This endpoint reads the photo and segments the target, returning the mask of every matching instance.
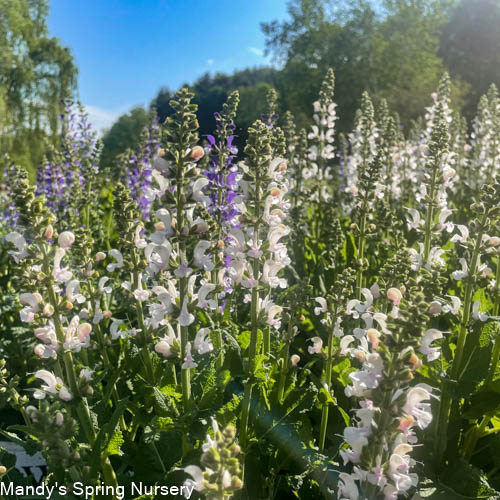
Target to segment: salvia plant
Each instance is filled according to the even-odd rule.
[[[67,99],[60,123],[60,145],[48,149],[34,181],[5,156],[0,191],[0,330],[0,405],[2,438],[23,447],[30,456],[39,451],[47,465],[43,487],[65,488],[78,499],[77,483],[88,486],[88,498],[157,498],[167,494],[209,499],[339,498],[344,500],[414,498],[496,498],[500,489],[500,177],[500,101],[494,85],[482,99],[471,125],[452,108],[449,77],[445,74],[422,117],[405,131],[386,103],[363,93],[352,131],[337,135],[333,70],[328,70],[312,108],[310,129],[298,129],[290,112],[279,113],[280,95],[270,90],[262,116],[250,126],[245,147],[236,148],[239,94],[233,91],[216,115],[214,133],[200,137],[194,95],[184,87],[171,100],[172,113],[162,125],[153,113],[136,149],[123,151],[112,166],[100,166],[100,145],[81,107]],[[0,483],[7,498],[35,482],[17,472],[14,458],[0,448]]]

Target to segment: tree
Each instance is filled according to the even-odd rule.
[[[112,167],[114,159],[119,155],[126,152],[129,148],[134,150],[138,144],[142,130],[150,121],[150,115],[146,109],[141,106],[137,106],[127,113],[121,115],[108,131],[106,131],[103,137],[103,149],[101,159],[101,165],[104,167]]]
[[[447,23],[444,27],[441,38],[440,54],[448,67],[451,75],[462,79],[471,84],[471,89],[465,110],[467,116],[472,117],[476,108],[480,96],[486,93],[491,83],[495,83],[500,88],[500,2],[496,0],[462,0],[452,12]]]
[[[76,89],[77,69],[69,49],[62,46],[57,38],[49,36],[46,20],[48,15],[48,0],[0,0],[0,107],[3,111],[0,121],[0,147],[9,153],[13,159],[31,168],[38,164],[43,153],[45,140],[56,141],[59,114],[62,109],[62,99],[68,97]]]
[[[275,21],[261,25],[266,37],[267,50],[284,65],[280,80],[286,107],[299,116],[309,116],[312,103],[317,94],[319,83],[329,67],[334,69],[336,76],[336,86],[335,99],[339,105],[339,129],[344,130],[350,128],[363,91],[368,91],[376,101],[385,97],[406,124],[418,116],[424,104],[429,103],[429,95],[446,69],[438,55],[440,30],[449,11],[449,2],[445,0],[389,0],[379,3],[362,0],[345,0],[341,2],[330,0],[291,0],[287,9],[291,19],[283,22]]]

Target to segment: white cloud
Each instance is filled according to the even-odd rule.
[[[89,122],[94,130],[98,131],[100,136],[102,134],[103,130],[109,128],[116,120],[119,116],[119,113],[94,106],[90,105],[85,105],[85,109],[88,114],[88,118]]]
[[[261,49],[254,47],[248,47],[248,51],[253,54],[261,57],[264,55],[264,51]]]
[[[214,59],[207,59],[206,63],[209,65],[213,65],[214,61]]]

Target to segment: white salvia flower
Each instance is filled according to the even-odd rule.
[[[460,235],[457,234],[453,235],[450,241],[454,243],[454,242],[458,242],[464,244],[466,244],[469,238],[469,231],[467,227],[463,225],[456,225],[460,233]]]
[[[80,372],[79,377],[86,382],[90,382],[92,380],[94,371],[87,368],[83,368]]]
[[[462,305],[462,303],[460,297],[456,296],[451,296],[447,296],[450,297],[451,301],[451,305],[447,304],[443,305],[442,308],[443,312],[448,313],[446,312],[450,312],[456,316],[459,312]]]
[[[54,265],[52,274],[54,279],[56,283],[62,283],[67,281],[71,279],[72,273],[65,268],[61,268],[61,261],[64,256],[66,252],[64,248],[60,247],[56,249],[54,256]]]
[[[140,225],[139,224],[136,228],[135,232],[134,243],[136,247],[136,248],[140,249],[144,248],[148,245],[147,244],[146,240],[142,238],[141,233],[144,229],[144,227]]]
[[[194,315],[188,312],[187,305],[187,301],[188,301],[187,297],[184,297],[184,300],[182,305],[181,312],[178,319],[180,325],[183,326],[188,326],[192,324],[193,323],[195,319]]]
[[[421,218],[420,213],[418,210],[410,208],[411,209],[407,209],[411,217],[411,220],[408,219],[408,224],[407,222],[408,230],[414,229],[418,229],[424,225],[424,221]]]
[[[295,354],[290,357],[291,366],[296,367],[300,361],[301,357]]]
[[[405,406],[403,406],[403,410],[407,415],[411,415],[415,420],[418,427],[422,429],[426,428],[432,420],[432,415],[430,407],[430,403],[423,403],[423,401],[430,400],[431,396],[430,387],[426,384],[418,384],[414,387],[410,388],[407,394]]]
[[[14,231],[6,235],[5,238],[6,241],[13,244],[17,249],[17,251],[8,251],[8,254],[13,256],[16,263],[28,256],[27,247],[27,243],[24,237],[19,233]]]
[[[423,337],[421,341],[421,347],[418,349],[420,353],[426,355],[429,362],[434,360],[438,358],[440,354],[440,347],[431,347],[432,342],[439,339],[443,338],[443,333],[435,329],[430,329],[425,332]]]
[[[430,270],[433,267],[444,267],[445,265],[445,261],[441,257],[442,254],[446,251],[439,247],[432,247],[429,253],[428,261],[425,265],[425,268]]]
[[[322,313],[327,312],[327,303],[325,298],[321,297],[316,297],[314,300],[321,305],[319,306],[321,307],[315,307],[314,310],[315,315],[319,315]]]
[[[137,280],[138,282],[137,287],[134,291],[133,294],[136,300],[140,302],[143,302],[149,298],[150,294],[151,293],[147,290],[142,289],[142,273],[139,273],[138,276]]]
[[[71,280],[66,283],[66,295],[69,301],[72,303],[76,300],[77,303],[80,304],[86,301],[86,297],[79,293],[78,292],[79,284],[80,284],[79,280]]]
[[[197,365],[198,364],[194,362],[191,352],[191,344],[189,341],[186,345],[186,353],[183,364],[182,364],[181,368],[184,369],[191,369],[196,367]]]
[[[452,271],[452,275],[453,279],[457,280],[461,280],[468,276],[468,267],[467,262],[464,258],[460,258],[459,261],[460,264],[462,269],[461,271],[457,270],[453,272]]]
[[[353,477],[347,473],[339,473],[338,491],[338,495],[339,499],[346,500],[359,500],[359,490],[356,484],[355,480],[358,477]]]
[[[117,263],[112,263],[108,264],[106,268],[108,272],[113,272],[115,269],[124,267],[123,266],[123,257],[120,251],[116,249],[112,249],[109,251],[109,255],[115,259]]]
[[[277,315],[281,314],[282,310],[283,310],[282,307],[275,304],[274,304],[269,307],[268,312],[267,322],[270,326],[274,326],[277,329],[279,329],[281,325],[281,320],[280,318],[276,318]]]
[[[366,288],[361,289],[361,293],[365,298],[366,300],[363,304],[360,300],[354,299],[350,300],[347,304],[346,309],[346,314],[351,315],[355,318],[359,318],[360,314],[358,313],[363,313],[369,309],[373,303],[373,296],[370,290]]]
[[[308,347],[308,352],[311,354],[315,354],[320,353],[323,345],[323,340],[319,337],[314,337],[310,339],[307,339],[312,342],[313,342],[313,345]]]
[[[197,244],[194,250],[193,255],[193,264],[197,267],[206,271],[212,271],[214,268],[214,264],[211,257],[209,255],[205,255],[205,253],[211,246],[211,242],[204,240],[200,240]]]
[[[58,243],[60,247],[64,249],[68,249],[74,242],[75,241],[75,237],[73,233],[69,231],[64,231],[59,235],[58,239]]]
[[[21,303],[26,306],[20,310],[20,317],[21,321],[30,323],[30,322],[34,321],[36,312],[39,312],[39,304],[42,300],[42,296],[37,292],[33,293],[23,293],[19,295],[19,299]]]
[[[475,301],[473,305],[473,310],[472,314],[474,319],[479,320],[483,322],[487,320],[488,320],[489,316],[484,312],[480,312],[479,309],[482,305],[480,301]]]
[[[188,266],[186,262],[185,256],[182,253],[180,256],[181,262],[177,268],[174,272],[175,276],[179,278],[189,277],[192,273],[193,269]]]
[[[57,359],[57,350],[55,346],[51,345],[37,344],[34,349],[34,353],[40,358],[43,359],[47,359],[51,358],[53,359]]]
[[[216,289],[216,285],[207,283],[204,283],[200,288],[197,295],[198,299],[198,304],[197,302],[198,307],[204,309],[208,308],[214,310],[217,306],[216,301],[212,299],[207,299],[207,295]]]
[[[175,341],[178,341],[173,329],[170,324],[167,323],[168,335],[161,338],[159,342],[155,346],[155,351],[165,357],[169,357],[173,354],[171,349]]]
[[[102,293],[110,294],[112,292],[112,288],[108,286],[105,286],[106,283],[110,278],[106,276],[102,276],[104,277],[101,277],[98,283],[99,292]]]
[[[451,222],[446,222],[447,218],[451,215],[452,211],[453,210],[445,209],[440,212],[440,214],[438,220],[438,231],[441,232],[445,230],[448,232],[452,232],[454,229],[454,224]]]
[[[193,199],[198,202],[202,203],[209,206],[211,200],[209,196],[204,195],[202,189],[208,185],[210,181],[204,177],[199,177],[194,183],[192,188],[193,190]]]
[[[118,338],[125,338],[126,336],[126,331],[122,330],[120,330],[120,326],[123,322],[123,320],[113,320],[110,327],[110,333],[113,340],[115,340]]]
[[[270,287],[273,288],[279,287],[284,288],[286,287],[286,280],[278,278],[277,273],[285,266],[281,263],[268,259],[264,264],[261,280],[265,283],[269,284]]]
[[[184,486],[191,488],[195,488],[194,489],[199,492],[203,491],[204,487],[204,480],[203,471],[197,466],[193,465],[189,465],[183,469],[186,473],[190,475],[193,479],[188,479],[184,482]]]
[[[73,397],[65,387],[61,379],[57,377],[51,372],[47,370],[42,369],[34,373],[35,378],[40,379],[46,384],[41,386],[41,390],[35,391],[34,396],[37,399],[44,399],[46,394],[47,393],[57,395],[64,401],[70,401]]]
[[[202,355],[209,352],[213,350],[213,345],[211,344],[209,336],[210,330],[209,328],[200,328],[196,334],[194,342],[194,349],[198,354]]]

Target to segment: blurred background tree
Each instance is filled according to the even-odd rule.
[[[338,128],[343,131],[349,130],[363,91],[368,90],[376,103],[385,98],[393,112],[397,112],[405,128],[421,114],[444,71],[449,71],[452,77],[454,106],[470,118],[474,115],[478,100],[492,82],[500,87],[500,0],[289,0],[287,19],[262,23],[267,52],[275,66],[246,69],[230,74],[204,74],[191,84],[199,109],[200,135],[211,133],[215,125],[213,114],[220,109],[228,94],[235,89],[240,90],[241,102],[236,122],[239,146],[245,142],[245,129],[262,114],[267,90],[273,86],[279,93],[281,113],[289,109],[295,116],[299,127],[310,126],[311,107],[327,68],[332,66],[336,75],[335,100],[338,104]],[[76,89],[77,70],[70,51],[47,33],[48,0],[0,0],[0,148],[21,164],[34,167],[39,164],[46,141],[57,141],[57,118],[60,111],[60,99]],[[110,166],[117,155],[137,145],[141,131],[148,121],[149,108],[156,108],[161,122],[172,112],[168,103],[175,90],[163,86],[158,81],[159,91],[149,105],[136,107],[120,117],[104,135],[103,163]]]
[[[13,160],[28,168],[38,164],[41,160],[47,141],[57,142],[58,116],[62,109],[61,99],[69,96],[76,87],[77,79],[77,69],[69,49],[62,46],[57,38],[49,36],[46,22],[48,14],[48,2],[44,0],[0,0],[0,153],[8,152]]]

